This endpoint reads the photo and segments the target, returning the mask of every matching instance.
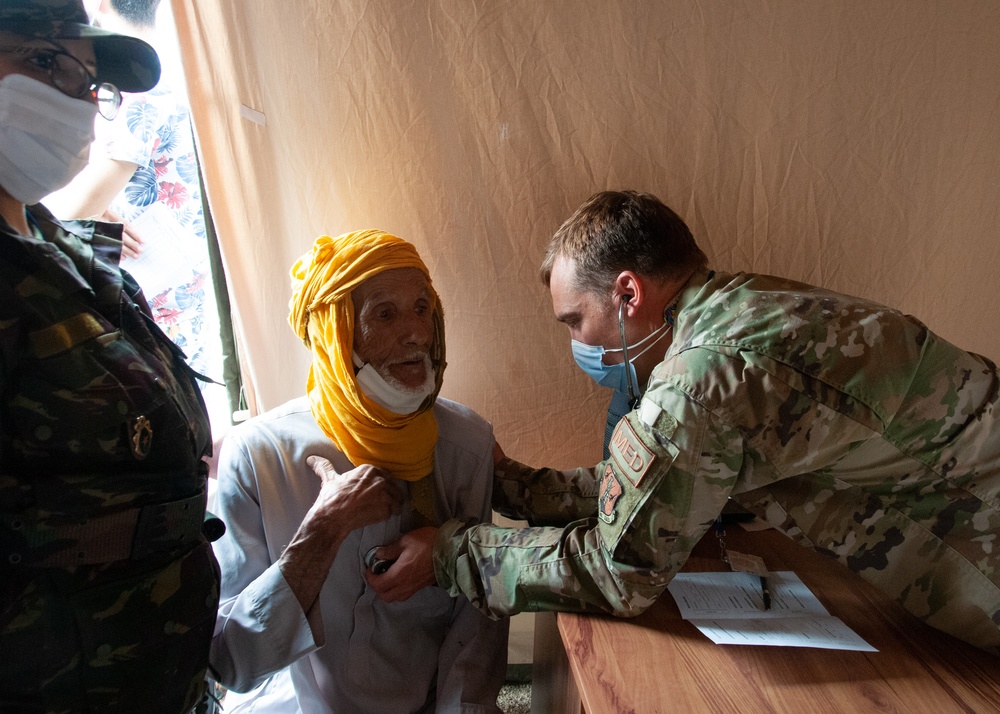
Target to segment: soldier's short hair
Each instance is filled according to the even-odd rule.
[[[138,27],[151,28],[155,26],[157,11],[161,0],[111,0],[111,8],[127,22]]]
[[[561,255],[575,262],[574,288],[585,292],[602,293],[608,290],[621,271],[628,270],[659,280],[681,279],[692,271],[707,264],[706,256],[696,243],[687,225],[677,214],[652,194],[627,190],[601,192],[593,195],[562,224],[551,240],[540,268],[540,276],[543,283],[549,285],[554,261]]]

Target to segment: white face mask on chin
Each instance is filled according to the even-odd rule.
[[[360,389],[367,397],[380,406],[399,415],[412,414],[422,405],[425,399],[435,391],[435,373],[429,357],[426,357],[427,377],[423,385],[413,389],[402,388],[385,380],[370,363],[364,363],[355,351],[353,358],[354,365],[359,368],[356,377]]]
[[[90,145],[94,139],[94,121],[99,112],[96,104],[68,96],[43,82],[21,75],[13,74],[0,79],[0,185],[15,199],[25,205],[35,204],[49,194],[67,185],[87,164]]]

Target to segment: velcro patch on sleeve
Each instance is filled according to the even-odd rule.
[[[643,477],[650,467],[655,459],[655,454],[640,440],[627,419],[621,419],[612,435],[609,446],[610,455],[619,469],[634,486],[638,486]]]
[[[610,464],[606,464],[605,471],[601,484],[599,499],[599,508],[598,515],[605,522],[610,524],[614,522],[617,502],[623,492],[622,487]]]

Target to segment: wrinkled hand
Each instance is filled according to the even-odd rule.
[[[307,458],[306,462],[322,481],[322,487],[309,515],[314,519],[321,519],[349,531],[385,520],[401,509],[403,497],[400,490],[389,477],[388,472],[368,464],[364,464],[342,474],[337,472],[330,461],[323,457],[314,455]]]
[[[363,465],[341,474],[335,470],[328,459],[310,455],[305,461],[322,481],[320,492],[278,562],[282,575],[299,602],[315,637],[321,637],[322,625],[317,605],[320,592],[341,544],[352,530],[384,520],[401,508],[402,494],[397,485],[392,483],[384,471],[370,465]]]
[[[404,534],[394,543],[379,548],[375,553],[379,558],[397,561],[383,574],[377,575],[370,572],[366,572],[366,580],[383,601],[390,602],[405,601],[421,589],[435,584],[432,554],[433,546],[438,529],[434,527],[424,527]]]

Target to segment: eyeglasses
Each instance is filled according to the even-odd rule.
[[[99,112],[105,119],[110,120],[116,116],[122,100],[120,90],[114,85],[108,82],[98,83],[96,78],[80,60],[55,43],[47,40],[53,48],[28,46],[0,47],[0,53],[15,55],[20,61],[32,65],[35,69],[47,72],[53,86],[66,95],[76,99],[84,99],[88,98],[96,100]]]

